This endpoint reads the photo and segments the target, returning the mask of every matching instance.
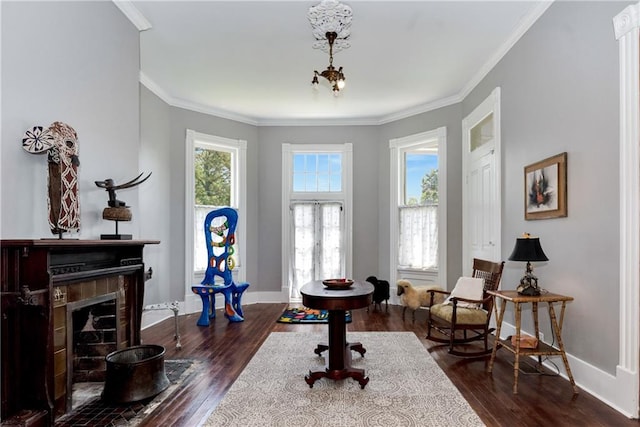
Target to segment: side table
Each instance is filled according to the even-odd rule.
[[[339,290],[331,290],[325,287],[321,281],[313,281],[304,285],[300,290],[304,306],[312,308],[328,310],[328,344],[320,343],[314,351],[318,355],[328,349],[328,362],[324,370],[312,372],[305,376],[305,380],[310,387],[320,378],[328,378],[334,380],[341,380],[347,378],[352,378],[357,381],[363,390],[369,380],[363,369],[353,368],[351,364],[351,351],[358,351],[363,357],[366,350],[361,343],[347,343],[346,338],[346,332],[345,315],[346,311],[366,307],[371,304],[374,286],[367,282],[354,282],[351,287]]]
[[[558,355],[562,357],[568,377],[573,388],[574,394],[578,394],[578,389],[573,378],[565,351],[561,335],[566,305],[567,301],[571,301],[575,298],[552,293],[547,293],[536,296],[519,295],[515,290],[488,291],[494,298],[494,305],[497,315],[497,323],[496,336],[487,372],[492,372],[493,365],[498,347],[503,347],[515,354],[514,367],[514,378],[513,393],[517,394],[520,356],[538,356],[538,364],[542,363],[541,357]],[[531,303],[535,332],[535,336],[538,340],[537,348],[521,348],[520,342],[521,332],[521,320],[522,304]],[[539,340],[538,304],[547,302],[551,325],[558,344],[558,349]],[[515,305],[516,341],[515,347],[509,339],[505,340],[500,339],[501,326],[508,301]],[[561,309],[559,321],[556,317],[553,303],[561,303]],[[501,300],[499,314],[498,312],[497,299]]]

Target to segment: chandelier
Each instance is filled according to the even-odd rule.
[[[328,80],[332,88],[334,95],[338,96],[340,90],[345,87],[345,77],[342,71],[344,67],[340,67],[336,70],[333,64],[333,45],[337,36],[337,32],[327,32],[326,36],[329,46],[329,65],[326,70],[319,73],[318,71],[314,70],[314,75],[312,80],[312,84],[315,89],[317,89],[319,85],[318,75]]]
[[[338,96],[340,92],[345,86],[345,78],[342,67],[336,69],[333,64],[333,56],[334,50],[337,52],[350,46],[347,40],[350,35],[350,29],[352,17],[352,11],[350,7],[341,3],[336,0],[323,0],[318,5],[310,7],[308,17],[312,27],[315,40],[313,47],[321,49],[329,53],[329,66],[322,72],[314,71],[312,82],[313,87],[317,89],[319,85],[319,77],[325,78],[329,83],[335,96]]]

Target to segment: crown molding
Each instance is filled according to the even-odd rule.
[[[462,102],[464,98],[458,94],[445,98],[439,99],[429,103],[419,105],[414,107],[380,117],[377,122],[379,125],[388,123],[417,115]]]
[[[324,119],[310,118],[298,118],[276,119],[260,119],[257,125],[266,127],[271,126],[305,126],[309,127],[314,126],[372,126],[381,124],[377,118],[370,118],[364,117],[362,118],[328,118]]]
[[[151,24],[143,15],[133,4],[130,0],[112,0],[113,2],[122,12],[134,25],[139,31],[144,31],[149,29],[153,26]]]
[[[167,104],[172,105],[174,101],[172,96],[152,80],[141,70],[139,73],[139,82],[161,99]]]
[[[143,72],[139,71],[139,82],[170,106],[181,108],[196,112],[207,114],[256,126],[261,125],[256,119],[237,114],[227,111],[214,108],[175,97],[170,94],[157,84]]]

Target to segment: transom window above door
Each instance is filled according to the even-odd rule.
[[[342,153],[293,153],[293,192],[342,192]]]

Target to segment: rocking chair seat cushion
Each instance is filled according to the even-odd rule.
[[[485,325],[487,322],[488,313],[485,309],[465,308],[458,306],[456,312],[456,324],[481,325]],[[442,319],[449,323],[452,323],[453,309],[453,305],[444,303],[442,304],[434,304],[430,309],[431,316],[434,316]]]

